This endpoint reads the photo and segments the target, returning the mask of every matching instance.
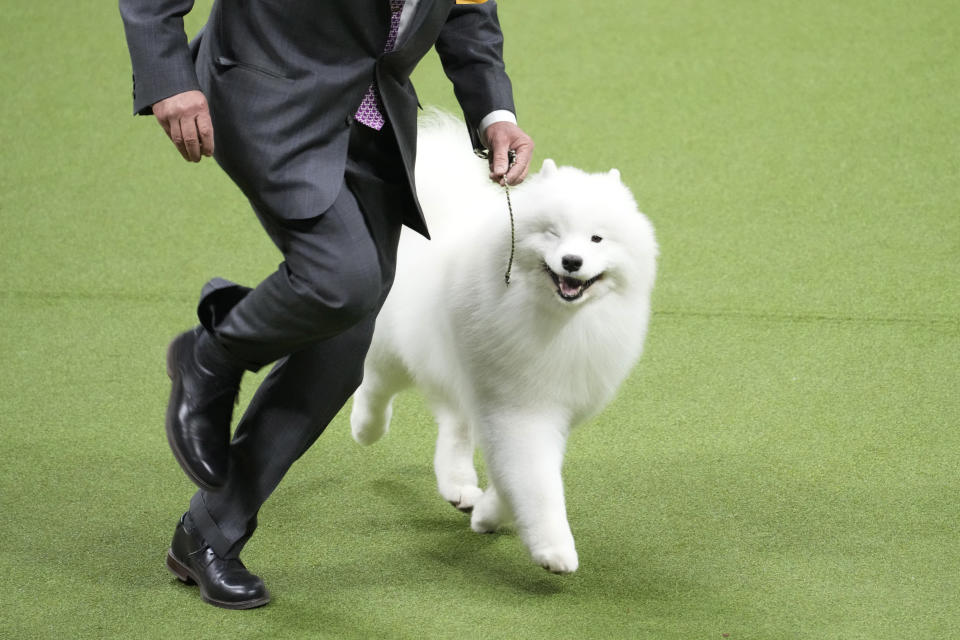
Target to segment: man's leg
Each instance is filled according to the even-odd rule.
[[[345,182],[331,208],[319,215],[305,219],[290,220],[253,205],[263,225],[285,258],[277,270],[253,290],[218,278],[206,285],[197,311],[203,328],[179,335],[168,350],[168,369],[172,382],[166,427],[171,449],[186,474],[201,488],[217,490],[226,483],[229,466],[227,450],[233,402],[244,369],[256,370],[291,353],[342,332],[373,313],[383,299],[385,283],[391,282],[397,231],[405,209],[413,204],[396,144],[389,128],[377,132],[355,124],[351,136]]]
[[[384,291],[381,252],[353,193],[345,184],[332,206],[320,215],[304,220],[284,220],[258,209],[260,220],[285,257],[279,269],[252,290],[217,278],[206,285],[198,309],[202,327],[179,335],[168,348],[167,367],[172,383],[166,421],[167,437],[176,460],[195,484],[209,490],[217,490],[227,482],[229,431],[234,401],[244,369],[256,370],[306,346],[336,335],[369,316],[376,309]]]
[[[217,492],[199,490],[190,501],[190,516],[202,536],[221,558],[237,557],[256,526],[256,516],[261,506],[293,463],[309,448],[353,393],[362,378],[364,357],[373,331],[374,320],[372,316],[337,336],[292,354],[278,363],[260,386],[240,422],[230,445],[230,467],[227,484]]]
[[[286,325],[301,336],[322,326],[333,335],[297,348],[302,336],[286,343],[293,351],[279,361],[254,396],[229,447],[229,470],[219,491],[198,491],[176,531],[167,564],[180,579],[198,581],[204,599],[221,607],[244,608],[265,604],[269,599],[261,580],[245,570],[237,557],[256,526],[256,513],[292,464],[306,451],[358,386],[377,311],[382,306],[393,279],[404,202],[411,200],[392,137],[362,129],[352,141],[345,185],[333,209],[320,217],[350,230],[351,241],[345,244],[319,232],[311,221],[293,222],[276,220],[259,213],[263,224],[287,259],[279,272],[292,288],[302,285],[302,281],[287,274],[311,273],[318,278],[336,280],[341,275],[325,254],[333,247],[364,246],[366,268],[377,277],[377,295],[367,316],[345,328],[299,316]],[[261,324],[268,315],[270,294],[244,310],[258,292],[217,280],[206,288],[198,311],[205,328],[204,334],[221,353],[246,359],[246,367],[255,369],[259,358],[270,357],[267,344],[251,332],[243,340],[236,337]],[[245,314],[243,323],[232,318],[238,308]],[[358,224],[364,227],[364,234],[355,231]],[[357,261],[355,252],[346,260]]]
[[[198,309],[201,322],[222,349],[248,369],[256,370],[302,348],[339,334],[369,316],[377,307],[383,288],[379,251],[354,193],[345,183],[333,205],[319,216],[303,220],[280,219],[254,206],[262,224],[285,258],[277,270],[252,290],[222,279],[213,280],[205,286]]]
[[[376,315],[385,300],[393,281],[402,214],[396,205],[406,196],[404,178],[394,165],[380,169],[366,161],[376,154],[389,157],[375,146],[383,143],[382,133],[361,129],[356,137],[352,155],[348,163],[346,190],[357,195],[359,211],[375,247],[380,279],[380,296],[372,313],[346,331],[293,353],[279,362],[260,386],[240,422],[230,446],[230,467],[226,486],[215,492],[200,490],[191,499],[190,515],[211,546],[222,556],[236,556],[255,528],[257,512],[292,464],[309,448],[361,383],[365,356],[373,333]],[[277,230],[268,226],[272,236],[281,243]]]

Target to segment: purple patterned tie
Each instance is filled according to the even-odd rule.
[[[375,130],[381,130],[385,123],[379,103],[378,93],[374,81],[368,88],[355,115],[357,121]],[[390,27],[384,49],[385,53],[391,51],[395,46],[398,33],[401,13],[405,0],[390,0],[390,8],[391,12]]]

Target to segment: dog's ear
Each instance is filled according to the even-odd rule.
[[[614,168],[613,168],[609,171],[609,175],[613,177],[614,179],[619,180],[621,179],[621,175],[618,169]]]
[[[545,176],[549,176],[557,172],[557,165],[552,159],[548,158],[543,161],[543,164],[541,170],[541,174]]]

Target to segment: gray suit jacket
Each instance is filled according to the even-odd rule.
[[[209,19],[200,36],[188,47],[181,17],[193,7],[193,0],[118,0],[134,69],[134,113],[151,113],[151,104],[182,91],[202,89],[209,103],[215,131],[217,160],[258,209],[280,218],[297,219],[315,216],[329,208],[342,185],[352,117],[371,81],[375,78],[387,116],[394,130],[412,192],[405,223],[424,234],[427,230],[416,199],[413,171],[415,159],[417,97],[409,77],[417,62],[435,45],[463,110],[475,146],[477,124],[489,112],[500,109],[514,111],[511,86],[502,61],[502,39],[494,1],[456,5],[453,0],[420,0],[410,24],[396,50],[383,54],[389,23],[388,0],[216,0]]]

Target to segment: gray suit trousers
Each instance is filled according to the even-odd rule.
[[[190,501],[190,516],[203,537],[221,557],[236,557],[254,531],[258,510],[293,463],[310,447],[358,386],[362,377],[363,363],[372,335],[376,316],[392,284],[403,211],[395,207],[411,199],[393,133],[387,129],[377,132],[354,122],[344,185],[331,208],[307,220],[289,220],[271,217],[253,203],[262,224],[285,257],[277,271],[252,290],[219,278],[205,285],[197,311],[202,323],[237,361],[252,370],[276,360],[274,368],[261,385],[238,424],[230,448],[230,465],[227,485],[217,492],[199,490]]]

